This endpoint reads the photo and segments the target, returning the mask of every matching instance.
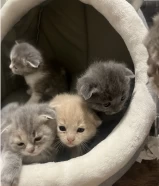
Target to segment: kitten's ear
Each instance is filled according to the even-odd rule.
[[[98,117],[98,121],[97,119],[95,123],[96,127],[99,127],[102,123],[102,119],[101,121]]]
[[[23,42],[22,40],[15,40],[15,44],[17,45]]]
[[[45,120],[51,120],[56,119],[52,117],[52,116],[44,114],[44,115],[39,116]]]
[[[54,120],[56,117],[55,110],[52,108],[48,108],[48,112],[44,114],[42,114],[40,115],[40,119],[44,122],[46,122],[50,120]]]
[[[17,46],[19,44],[17,40],[16,39],[15,43]]]
[[[2,135],[10,132],[12,127],[10,126],[12,125],[8,125],[8,126],[3,129],[2,128],[1,135]],[[1,123],[4,125],[7,125],[7,123],[8,122]],[[6,124],[5,124],[5,123],[6,123]]]
[[[87,100],[92,97],[92,95],[99,92],[99,91],[98,87],[93,87],[93,86],[89,84],[84,84],[86,85],[82,85],[79,91],[80,95],[86,100]]]
[[[56,114],[56,108],[61,106],[59,105],[61,104],[57,104],[57,103],[52,101],[49,105],[49,107],[55,111]]]
[[[34,62],[29,62],[31,61],[26,60],[26,63],[30,65],[30,66],[34,68],[38,68],[40,64],[40,61],[38,60],[34,60]]]
[[[92,115],[93,122],[96,127],[98,127],[102,124],[102,120],[95,114]]]
[[[136,78],[135,77],[134,73],[130,70],[131,69],[125,68],[125,76],[129,78],[130,79]]]

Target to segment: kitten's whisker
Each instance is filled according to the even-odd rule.
[[[64,146],[63,145],[60,141],[56,141],[58,142],[55,142],[54,146],[57,153],[61,150],[62,151]]]
[[[15,74],[11,72],[9,74],[9,78],[11,78],[15,77]]]
[[[54,144],[55,148],[56,151],[59,152],[61,145],[59,140],[58,142],[57,142]]]
[[[82,155],[83,153],[82,144],[80,144],[79,149],[79,155]]]
[[[89,151],[90,149],[87,144],[87,142],[85,142],[82,144],[85,152]]]

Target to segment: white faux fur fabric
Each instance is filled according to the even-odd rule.
[[[122,120],[109,136],[103,141],[95,147],[92,151],[85,155],[65,162],[57,163],[35,164],[33,165],[23,166],[19,186],[97,186],[120,170],[133,156],[137,150],[142,144],[148,134],[152,123],[155,117],[155,105],[146,87],[147,77],[146,73],[147,69],[146,63],[148,55],[146,49],[142,43],[147,31],[141,20],[132,6],[125,0],[81,0],[85,3],[91,4],[96,9],[107,19],[121,36],[125,42],[133,60],[135,68],[136,82],[132,100],[130,107]],[[12,26],[31,8],[42,2],[42,0],[8,0],[1,10],[2,28],[2,39]],[[12,7],[14,7],[14,15],[13,12]]]

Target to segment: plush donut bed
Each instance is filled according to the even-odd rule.
[[[63,162],[57,163],[36,164],[23,166],[20,178],[19,186],[91,186],[95,186],[99,185],[110,178],[124,168],[131,160],[144,142],[148,134],[155,117],[155,105],[146,86],[147,80],[147,74],[146,76],[147,67],[146,63],[148,55],[146,49],[142,43],[147,31],[143,23],[132,6],[126,0],[82,0],[83,3],[89,4],[92,6],[106,18],[112,26],[119,34],[125,42],[134,64],[135,72],[135,86],[130,105],[123,118],[107,138],[97,145],[88,153],[80,157]],[[1,38],[3,39],[5,36],[18,20],[25,15],[28,11],[44,1],[45,0],[8,0],[2,8],[1,11],[1,25],[2,23]],[[108,185],[107,183],[102,185]]]

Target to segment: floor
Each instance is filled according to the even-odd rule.
[[[112,186],[159,186],[159,160],[154,160],[152,161],[143,161],[141,164],[136,162],[128,172],[115,184]]]

